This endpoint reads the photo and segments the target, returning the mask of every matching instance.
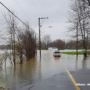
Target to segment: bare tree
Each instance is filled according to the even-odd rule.
[[[90,6],[90,0],[81,0],[83,1],[88,5]]]
[[[6,26],[6,28],[11,36],[10,42],[11,46],[13,59],[14,64],[15,66],[15,59],[16,61],[15,56],[15,31],[16,31],[18,27],[18,23],[16,18],[10,13],[9,12],[5,13],[4,11],[3,16],[4,22]]]
[[[87,5],[85,4],[86,3],[81,0],[73,0],[71,6],[71,10],[70,14],[71,14],[69,21],[71,24],[71,28],[70,26],[69,31],[72,31],[73,33],[73,37],[78,37],[80,41],[81,40],[83,43],[83,49],[85,49],[86,51],[84,54],[84,57],[88,56],[87,55],[87,45],[89,34],[90,33],[89,28],[90,23],[89,20],[89,9]],[[77,42],[78,44],[78,41]]]
[[[49,45],[51,42],[51,40],[50,35],[44,35],[42,42],[43,44],[44,49],[48,49]]]
[[[50,43],[50,46],[53,47],[57,47],[59,49],[65,49],[65,41],[60,39],[58,39]]]
[[[30,27],[29,23],[26,23],[26,24],[23,28],[22,30],[25,32],[20,32],[18,36],[19,40],[19,44],[18,42],[17,47],[20,57],[20,61],[22,64],[22,54],[24,54],[26,56],[27,60],[28,60],[35,56],[36,46],[36,42],[35,33],[31,26]]]

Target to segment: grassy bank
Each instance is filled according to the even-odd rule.
[[[60,52],[63,54],[75,55],[76,55],[76,52]],[[83,53],[82,52],[78,52],[78,55],[83,55]],[[86,53],[90,55],[90,51],[89,51]]]

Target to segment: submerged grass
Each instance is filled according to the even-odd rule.
[[[76,55],[76,52],[60,52],[63,54],[75,55]],[[78,52],[78,55],[83,55],[83,52]],[[87,51],[87,54],[90,55],[90,51]]]

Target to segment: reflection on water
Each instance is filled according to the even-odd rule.
[[[78,60],[76,60],[76,56],[74,55],[68,55],[62,54],[61,57],[53,57],[53,51],[49,51],[45,50],[46,51],[42,51],[41,59],[40,60],[39,54],[37,51],[37,56],[29,61],[24,61],[24,63],[22,64],[17,64],[16,67],[13,67],[9,66],[5,69],[7,70],[3,69],[0,73],[0,88],[1,86],[5,87],[9,87],[13,89],[11,90],[19,90],[19,89],[38,81],[39,80],[41,80],[49,77],[59,73],[65,72],[65,70],[63,66],[62,67],[62,63],[69,71],[72,70],[76,70],[84,68],[89,68],[90,70],[90,57],[84,58],[82,58],[84,57],[80,55],[78,58]]]
[[[82,68],[84,69],[85,68],[90,69],[90,57],[85,57],[87,58],[83,58],[82,63]]]
[[[55,61],[60,61],[61,59],[61,57],[53,57]]]

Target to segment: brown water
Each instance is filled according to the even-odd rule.
[[[0,87],[2,86],[8,88],[8,87],[16,89],[15,88],[17,89],[15,90],[19,90],[19,88],[22,88],[26,86],[34,83],[38,81],[38,80],[42,80],[52,76],[59,73],[66,72],[64,66],[70,71],[74,70],[78,70],[83,68],[87,68],[90,69],[90,57],[88,57],[85,59],[84,60],[82,55],[81,54],[78,58],[78,60],[76,60],[76,56],[74,55],[68,55],[62,54],[60,58],[59,57],[55,58],[53,56],[53,51],[44,50],[42,51],[41,60],[39,57],[39,52],[37,52],[37,56],[29,61],[24,61],[24,63],[22,64],[17,64],[16,67],[11,67],[13,66],[9,65],[6,67],[6,71],[4,68],[1,72],[0,70]]]

